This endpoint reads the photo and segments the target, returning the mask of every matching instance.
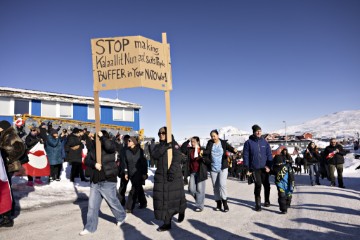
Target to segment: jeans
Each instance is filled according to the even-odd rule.
[[[195,204],[197,208],[203,209],[204,208],[205,190],[205,180],[200,182],[198,182],[199,177],[199,173],[191,173],[190,176],[189,187],[189,191],[191,194],[191,195],[195,197],[196,204]]]
[[[104,181],[97,183],[91,183],[87,217],[87,222],[84,228],[91,232],[95,232],[97,229],[98,221],[98,217],[102,200],[104,198],[111,210],[117,222],[124,221],[126,214],[118,199],[116,195],[116,182],[110,182]]]
[[[335,165],[331,164],[329,165],[330,179],[332,185],[335,185],[335,174],[334,176],[335,169],[337,170],[338,182],[339,187],[343,187],[344,186],[343,181],[343,175],[342,177],[343,169],[343,164],[339,164]]]
[[[227,180],[228,173],[228,169],[226,168],[219,172],[215,172],[211,171],[210,174],[211,174],[211,178],[213,185],[214,195],[215,201],[222,200],[227,200],[226,182]]]
[[[319,164],[317,163],[313,164],[308,164],[309,170],[310,180],[312,185],[316,184],[315,183],[315,181],[316,179],[316,183],[319,183],[319,179],[320,175],[319,170]],[[314,178],[315,175],[315,179]]]

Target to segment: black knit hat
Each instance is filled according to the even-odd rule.
[[[1,127],[4,131],[5,130],[11,127],[11,125],[8,121],[4,120],[0,121],[0,129]]]
[[[76,134],[80,132],[80,131],[76,126],[72,131],[73,134]]]
[[[252,126],[253,133],[254,133],[259,130],[261,130],[261,127],[258,125],[256,124]]]

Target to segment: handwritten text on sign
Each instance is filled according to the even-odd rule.
[[[136,87],[145,87],[163,90],[171,90],[172,86],[171,81],[169,49],[169,45],[160,43],[140,36],[133,36],[131,37],[101,38],[99,39],[91,39],[93,64],[94,86],[94,91]]]

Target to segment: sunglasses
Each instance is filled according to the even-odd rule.
[[[167,132],[159,132],[158,135],[162,134],[163,135],[167,134],[165,133]]]
[[[35,129],[30,131],[35,132],[38,130]]]
[[[128,140],[128,142],[133,142],[130,140]]]

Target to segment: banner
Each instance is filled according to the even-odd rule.
[[[50,174],[50,165],[44,148],[44,144],[42,144],[38,142],[29,152],[28,154],[29,162],[23,165],[26,171],[26,174],[30,176],[36,177],[45,176],[49,176]]]
[[[12,199],[10,187],[9,183],[4,164],[4,161],[1,155],[1,151],[0,153],[0,214],[2,214],[11,210],[12,206]]]

